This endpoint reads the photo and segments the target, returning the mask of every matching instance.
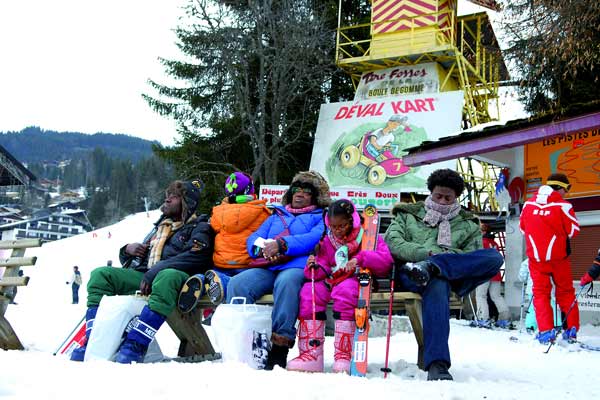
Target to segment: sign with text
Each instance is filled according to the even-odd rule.
[[[395,204],[400,201],[400,192],[389,190],[382,190],[355,188],[331,188],[330,193],[332,200],[343,199],[343,198],[351,200],[355,205],[357,209],[362,209],[368,204],[373,204],[380,210],[391,210]],[[281,199],[285,194],[289,187],[282,185],[260,185],[259,199],[266,199],[268,205],[281,205]]]
[[[563,173],[567,175],[572,186],[566,198],[591,196],[600,194],[600,129],[553,137],[525,145],[525,166],[526,198],[531,197],[546,180],[551,173]]]
[[[402,95],[428,93],[435,93],[439,92],[439,79],[435,63],[424,63],[412,66],[403,66],[373,71],[363,73],[355,93],[354,101],[364,100],[381,97],[385,97]]]
[[[600,312],[600,289],[597,285],[592,287],[594,288],[589,292],[585,288],[578,298],[578,305],[580,311],[591,311]],[[573,283],[576,288],[580,287],[579,286],[579,281]]]
[[[408,167],[403,163],[402,156],[406,154],[405,149],[418,146],[425,141],[434,141],[458,132],[460,128],[463,103],[463,91],[455,91],[442,93],[391,97],[365,101],[324,104],[321,107],[313,149],[310,168],[321,173],[332,187],[385,189],[406,192],[427,192],[426,180],[431,172],[440,168],[454,168],[455,164],[453,160],[417,167]]]

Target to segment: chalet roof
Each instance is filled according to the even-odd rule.
[[[22,224],[25,224],[30,222],[43,221],[48,220],[50,216],[68,216],[62,213],[51,213],[39,216],[24,220],[18,221],[13,222],[2,225],[0,225],[0,231],[8,230],[16,227]],[[87,227],[91,229],[92,227],[87,221],[83,221],[79,218],[72,215],[67,215],[73,219],[73,221],[82,226]]]
[[[444,137],[436,141],[425,141],[418,146],[407,149],[408,154],[403,157],[404,163],[412,167],[490,152],[497,150],[515,147],[534,142],[547,138],[600,128],[600,100],[584,104],[576,104],[557,112],[548,113],[523,119],[512,120],[503,125],[495,125],[475,128],[460,132],[452,136]]]

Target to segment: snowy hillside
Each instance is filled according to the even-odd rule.
[[[38,255],[37,266],[24,267],[24,274],[31,277],[28,287],[20,287],[16,299],[17,305],[9,305],[6,315],[27,350],[1,352],[0,399],[130,399],[142,400],[165,399],[259,399],[263,400],[302,399],[466,399],[585,399],[600,398],[600,389],[595,375],[600,364],[600,352],[572,351],[561,345],[554,346],[547,355],[543,353],[546,348],[524,333],[469,328],[466,321],[452,321],[450,343],[453,365],[450,371],[456,380],[452,382],[426,382],[426,373],[416,367],[417,346],[412,333],[399,332],[392,336],[390,361],[393,372],[385,381],[379,368],[383,366],[385,351],[385,339],[383,335],[371,338],[369,351],[371,366],[367,379],[331,374],[308,374],[288,372],[280,369],[271,372],[254,370],[237,363],[209,362],[194,364],[167,363],[136,365],[120,365],[102,361],[85,363],[73,363],[63,357],[51,355],[84,314],[86,293],[85,285],[93,268],[104,265],[109,258],[118,266],[118,250],[124,244],[141,240],[159,215],[156,211],[147,216],[144,212],[127,218],[118,224],[90,233],[46,244],[41,248],[28,250],[27,256]],[[71,305],[71,288],[64,283],[70,279],[73,265],[79,266],[85,284],[80,291],[80,305]],[[176,356],[178,341],[165,323],[157,337],[163,352],[169,356]],[[585,342],[600,345],[600,328],[584,326],[579,336]],[[333,361],[333,337],[326,340],[326,368],[330,369]],[[508,340],[510,336],[518,336],[518,342]],[[289,357],[297,355],[297,349],[292,349]],[[405,320],[397,318],[397,326]]]

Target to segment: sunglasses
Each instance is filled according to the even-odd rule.
[[[291,188],[292,194],[300,193],[304,193],[312,195],[313,194],[313,190],[310,188],[294,187],[292,189]]]

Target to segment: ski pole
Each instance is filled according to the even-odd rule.
[[[320,345],[320,341],[316,337],[316,312],[315,289],[315,275],[316,263],[312,263],[310,267],[311,271],[311,287],[312,309],[313,333],[313,338],[309,340],[309,346],[316,347]]]
[[[570,313],[573,309],[576,303],[577,303],[577,299],[582,292],[585,287],[586,286],[581,286],[577,291],[577,292],[573,301],[570,307],[565,315],[565,320],[567,319]],[[545,352],[543,353],[548,353],[554,343],[554,341],[551,341],[549,346]]]
[[[526,323],[526,319],[529,313],[529,310],[533,301],[533,295],[532,293],[531,297],[528,302],[523,316],[524,316],[522,323],[520,321],[521,326],[520,327],[519,334],[520,332],[521,334],[523,325]]]
[[[524,304],[525,300],[526,285],[526,281],[524,281],[522,285],[522,294],[520,308],[519,328],[519,333],[522,333],[523,317]]]
[[[468,296],[470,304],[473,314],[474,321],[475,321],[478,326],[479,326],[479,321],[477,317],[475,309],[472,301],[471,294],[470,292],[467,296]]]
[[[392,272],[390,286],[390,297],[388,311],[388,321],[386,343],[385,366],[380,370],[384,372],[384,379],[386,379],[389,372],[390,374],[392,370],[389,367],[388,361],[389,361],[390,338],[391,334],[392,315],[394,292],[395,268],[396,270],[395,264],[392,269]]]
[[[56,355],[61,349],[69,339],[74,333],[76,331],[77,331],[81,324],[85,319],[85,314],[65,339],[59,346],[53,354],[53,356],[57,356]]]

